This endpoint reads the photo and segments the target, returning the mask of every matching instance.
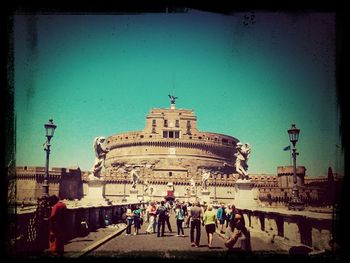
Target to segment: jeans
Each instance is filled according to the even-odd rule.
[[[156,231],[156,217],[151,215],[149,218],[149,224],[146,231],[147,232],[151,233],[152,229],[154,234]]]
[[[126,234],[131,234],[131,228],[133,220],[134,219],[127,219],[127,223]]]
[[[158,224],[157,235],[159,238],[160,234],[160,229],[161,231],[161,236],[164,236],[165,220],[165,218],[159,218],[158,220]]]
[[[165,218],[165,219],[169,232],[172,232],[171,223],[170,225],[169,217],[171,216],[167,215]]]
[[[177,224],[177,231],[179,236],[181,231],[182,235],[184,235],[183,224],[184,220],[180,220],[178,218],[176,222]]]
[[[199,219],[197,220],[192,220],[190,223],[190,237],[191,243],[194,243],[194,232],[196,228],[196,238],[195,243],[198,247],[199,246],[201,234],[201,223]]]

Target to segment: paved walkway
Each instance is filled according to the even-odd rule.
[[[206,259],[209,257],[222,257],[227,256],[227,249],[224,245],[224,235],[217,232],[214,236],[212,249],[207,248],[207,236],[204,227],[201,227],[201,236],[200,247],[190,247],[190,229],[185,227],[185,237],[176,237],[177,231],[174,214],[171,214],[172,233],[171,234],[165,225],[165,236],[157,238],[157,234],[145,234],[148,223],[143,224],[139,235],[125,236],[125,224],[121,224],[117,226],[111,226],[99,229],[94,232],[90,232],[86,237],[80,237],[70,240],[65,246],[65,257],[79,257],[83,256],[96,257],[142,257],[191,258],[197,259],[202,258]],[[251,232],[251,242],[253,252],[264,253],[285,253],[285,251],[281,251],[277,245],[270,242],[266,239],[260,237]]]

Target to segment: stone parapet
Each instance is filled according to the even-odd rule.
[[[258,208],[254,209],[242,209],[242,210],[246,225],[252,231],[258,232],[271,240],[271,242],[278,242],[278,244],[281,248],[286,249],[296,246],[305,246],[317,251],[331,250],[330,243],[333,237],[332,227],[334,218],[331,213],[320,213],[308,211],[291,211],[284,209],[262,208]]]

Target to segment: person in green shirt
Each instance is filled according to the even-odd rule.
[[[143,215],[142,212],[142,210],[137,204],[136,207],[134,211],[133,212],[134,227],[135,229],[134,235],[138,235],[139,234],[139,230],[141,227],[141,219]]]
[[[205,212],[203,218],[203,223],[204,223],[207,234],[208,242],[208,247],[212,249],[213,233],[214,233],[217,226],[217,218],[216,214],[213,210],[213,209],[212,205],[209,204],[206,211]]]

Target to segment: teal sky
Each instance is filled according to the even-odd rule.
[[[281,150],[290,143],[287,131],[294,122],[301,131],[297,148],[300,153],[296,164],[306,166],[308,175],[326,175],[329,165],[336,172],[343,173],[343,158],[339,134],[339,117],[335,81],[335,15],[331,13],[308,13],[248,12],[225,15],[193,10],[186,13],[111,15],[16,15],[14,27],[15,99],[16,133],[16,166],[45,166],[45,153],[43,147],[45,140],[44,125],[51,117],[58,126],[53,139],[50,158],[50,167],[66,167],[77,165],[83,170],[90,170],[94,162],[92,142],[96,136],[107,136],[126,131],[142,130],[145,125],[145,118],[151,108],[166,108],[170,107],[169,93],[178,96],[177,108],[193,109],[198,119],[198,128],[203,131],[215,132],[230,135],[251,144],[252,150],[249,166],[249,173],[276,173],[277,166],[290,164],[289,152]]]

